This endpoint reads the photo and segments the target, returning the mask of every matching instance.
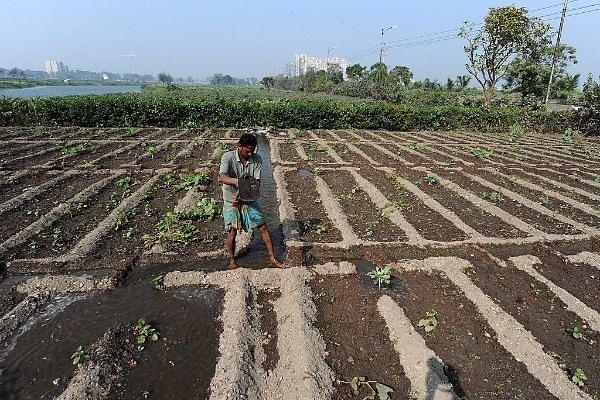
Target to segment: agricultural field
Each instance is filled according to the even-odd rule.
[[[237,270],[226,271],[218,166],[222,152],[234,147],[241,129],[101,128],[0,127],[0,253],[0,399],[155,398],[250,399],[600,399],[600,139],[568,131],[561,135],[530,134],[513,125],[507,133],[352,130],[259,130],[259,152],[267,164],[260,198],[285,270],[266,268],[264,249],[253,239]]]

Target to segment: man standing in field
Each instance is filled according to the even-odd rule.
[[[238,231],[243,230],[247,232],[258,227],[269,254],[270,262],[273,266],[283,268],[283,266],[275,257],[272,241],[257,200],[258,188],[260,182],[262,165],[262,158],[256,153],[257,139],[255,135],[248,133],[243,133],[239,139],[236,149],[226,152],[221,159],[218,180],[222,185],[224,203],[223,212],[225,228],[228,233],[226,242],[229,260],[228,265],[229,270],[237,268],[234,256],[235,252],[235,240]],[[248,181],[252,182],[253,190],[246,190]],[[251,193],[240,193],[240,185],[245,192]]]

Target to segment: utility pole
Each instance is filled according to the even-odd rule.
[[[385,32],[394,28],[396,28],[396,25],[394,25],[386,28],[382,28],[381,31],[381,41],[380,56],[379,63],[381,64],[383,63],[384,43],[384,34]]]
[[[568,0],[565,0],[564,3],[561,19],[557,36],[556,46],[555,47],[553,56],[552,61],[550,76],[548,84],[547,91],[545,99],[545,104],[548,104],[550,94],[551,86],[555,69],[555,65],[558,57],[558,53],[560,48],[560,41],[565,17],[567,9]]]

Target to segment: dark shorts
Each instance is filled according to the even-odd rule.
[[[229,232],[232,227],[238,230],[238,231],[243,230],[247,232],[264,224],[264,219],[258,202],[255,202],[241,205],[239,209],[234,207],[232,203],[226,201],[224,202],[223,213],[225,226],[225,230]]]

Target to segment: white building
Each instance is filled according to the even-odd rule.
[[[48,60],[44,61],[45,70],[48,74],[55,75],[66,73],[68,73],[68,67],[65,66],[62,61]]]
[[[343,74],[344,79],[346,79],[346,69],[348,66],[348,62],[345,58],[335,57],[329,57],[321,59],[303,54],[295,54],[295,61],[294,76],[298,76],[306,74],[310,70],[317,71],[322,70],[326,71],[333,67],[338,68]]]

